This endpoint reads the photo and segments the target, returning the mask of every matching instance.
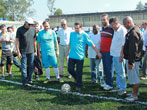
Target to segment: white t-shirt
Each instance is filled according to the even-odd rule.
[[[95,35],[92,33],[90,34],[89,35],[89,36],[92,41],[98,50],[100,51],[100,47],[101,37],[100,33],[99,33]],[[91,46],[88,46],[88,58],[96,58],[97,53],[95,51]]]
[[[144,52],[146,50],[145,45],[145,38],[147,35],[147,29],[145,30],[144,31],[142,36],[144,43],[143,48]]]
[[[120,56],[121,51],[122,47],[125,43],[125,36],[127,33],[127,32],[126,28],[121,25],[120,26],[117,31],[114,31],[114,33],[111,45],[110,50],[110,52],[111,56],[118,57]]]
[[[70,34],[72,31],[72,29],[71,28],[67,28],[65,31],[62,27],[58,32],[57,36],[60,38],[60,45],[69,45],[70,35]]]

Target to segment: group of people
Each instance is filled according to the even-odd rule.
[[[1,63],[2,79],[4,79],[4,68],[5,60],[7,57],[8,69],[8,76],[12,77],[11,70],[13,62],[12,47],[11,44],[15,44],[13,43],[16,42],[15,48],[13,51],[20,59],[21,63],[20,69],[22,74],[22,80],[23,86],[27,86],[33,84],[32,80],[32,76],[34,69],[34,56],[39,56],[42,60],[42,64],[46,74],[46,79],[43,83],[48,83],[50,80],[50,67],[53,67],[55,72],[57,81],[64,82],[62,78],[65,76],[64,67],[64,60],[67,64],[68,78],[74,78],[77,91],[80,91],[82,87],[82,77],[84,60],[85,56],[89,58],[90,62],[91,78],[91,82],[95,83],[99,82],[100,86],[107,90],[114,90],[118,91],[118,95],[126,94],[127,83],[126,80],[126,72],[127,74],[129,83],[133,86],[133,90],[131,94],[126,99],[130,101],[138,100],[138,94],[140,79],[139,73],[139,69],[140,61],[142,60],[143,44],[146,49],[146,52],[144,57],[143,66],[143,77],[145,80],[147,76],[147,24],[144,22],[144,32],[141,32],[139,28],[134,24],[133,20],[130,16],[126,16],[123,20],[123,25],[121,25],[116,17],[111,18],[106,14],[101,16],[102,28],[100,28],[97,24],[93,25],[92,32],[88,33],[88,34],[83,31],[81,23],[74,23],[74,30],[68,27],[66,19],[61,19],[61,28],[56,32],[50,29],[50,25],[49,21],[44,21],[43,24],[44,30],[38,30],[38,23],[34,22],[32,18],[26,18],[24,25],[18,28],[16,34],[13,36],[8,34],[4,31],[6,26],[4,25],[1,26],[0,42],[2,42],[2,56]],[[116,87],[113,86],[114,69],[116,74]],[[58,70],[57,56],[59,56],[59,68]],[[105,81],[103,80],[105,75]]]

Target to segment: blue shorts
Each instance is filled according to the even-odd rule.
[[[55,52],[53,53],[45,52],[41,52],[42,54],[42,63],[44,68],[46,68],[50,66],[55,67],[53,68],[57,68],[58,67],[57,62],[57,58]]]

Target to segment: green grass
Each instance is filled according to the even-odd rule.
[[[57,92],[50,91],[37,89],[29,88],[25,88],[21,86],[8,83],[0,82],[0,110],[147,110],[147,106],[135,103],[130,103],[118,102],[110,100],[99,99],[87,97],[82,97],[69,94],[64,94]],[[94,95],[104,96],[111,97],[125,98],[127,96],[117,96],[117,92],[105,91],[97,84],[91,84],[90,81],[91,81],[89,69],[89,63],[88,59],[85,59],[83,75],[83,87],[81,93],[88,93]],[[58,83],[55,78],[55,75],[52,68],[51,70],[51,82],[47,84],[43,84],[43,82],[46,78],[45,74],[44,74],[40,77],[40,81],[33,80],[36,85],[52,88],[60,89],[63,83]],[[140,92],[139,101],[147,102],[147,88],[145,84],[144,84],[147,80],[142,80],[140,86]],[[9,80],[21,82],[21,74],[15,66],[13,66],[13,73],[14,77],[10,79],[10,78],[6,77],[7,80]],[[75,91],[74,82],[73,84],[73,79],[63,78],[65,81],[65,83],[67,83],[71,85],[72,91]],[[128,86],[127,91],[131,91],[132,86]],[[65,70],[67,74],[67,72],[66,67],[65,65]],[[115,78],[114,80],[114,85],[115,83]]]

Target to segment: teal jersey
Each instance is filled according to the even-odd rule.
[[[84,32],[81,33],[71,32],[70,36],[70,40],[69,44],[71,45],[70,49],[69,58],[81,60],[83,60],[85,56],[85,49],[86,43],[88,46],[92,46],[93,44],[92,40],[91,42],[89,35]]]

